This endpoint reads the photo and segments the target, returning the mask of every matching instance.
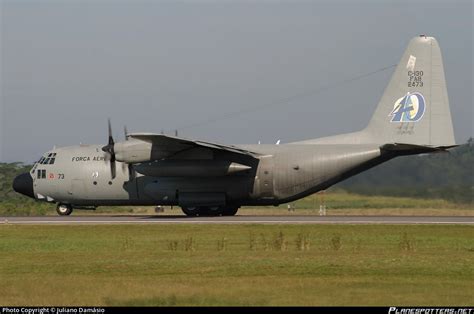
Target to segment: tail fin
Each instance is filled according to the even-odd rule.
[[[386,89],[368,126],[363,133],[380,143],[398,143],[437,147],[447,147],[455,145],[454,136],[440,48],[435,38],[422,35],[411,40]]]
[[[411,40],[388,85],[385,90],[383,95],[369,124],[363,131],[327,137],[306,141],[299,143],[324,144],[404,144],[437,148],[445,148],[455,146],[455,142],[443,66],[440,48],[435,38],[422,35]]]

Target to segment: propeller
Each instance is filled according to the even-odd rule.
[[[124,132],[125,140],[128,141],[128,133],[129,135],[127,127],[125,124],[124,128]]]
[[[135,175],[134,171],[133,166],[132,164],[127,164],[123,162],[122,165],[122,172],[126,172],[124,171],[128,170],[129,177],[129,181],[131,181],[134,179]],[[124,125],[124,133],[125,141],[128,141],[129,139],[129,133],[126,125]]]
[[[116,161],[115,157],[114,144],[114,140],[112,135],[112,131],[111,122],[109,118],[108,120],[108,143],[107,145],[102,147],[103,151],[109,154],[110,158],[109,159],[112,179],[116,178],[116,165],[115,161]]]

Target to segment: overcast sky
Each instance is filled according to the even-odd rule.
[[[33,161],[52,147],[85,143],[107,143],[107,118],[111,117],[117,141],[123,138],[123,124],[131,131],[166,132],[179,128],[181,136],[225,143],[273,143],[280,139],[283,143],[357,130],[365,127],[393,72],[394,68],[348,83],[343,81],[398,63],[411,37],[422,33],[438,38],[443,55],[456,139],[460,144],[473,134],[473,1],[206,1],[43,1],[1,0],[0,161]]]

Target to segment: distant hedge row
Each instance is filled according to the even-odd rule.
[[[399,157],[340,183],[338,187],[351,192],[368,195],[400,196],[429,198],[433,197],[446,199],[452,201],[466,203],[472,203],[474,199],[474,142],[471,137],[467,143],[444,153]]]

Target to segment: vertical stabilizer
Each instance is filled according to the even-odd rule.
[[[437,147],[455,145],[450,109],[441,53],[438,43],[435,38],[422,35],[411,40],[386,89],[368,126],[364,131],[368,137],[372,138],[378,142],[389,143],[402,143]]]
[[[332,136],[306,141],[298,143],[317,144],[389,144],[394,143],[433,147],[448,147],[455,146],[455,142],[441,52],[438,43],[435,38],[422,35],[411,40],[388,85],[367,127],[363,131]]]

